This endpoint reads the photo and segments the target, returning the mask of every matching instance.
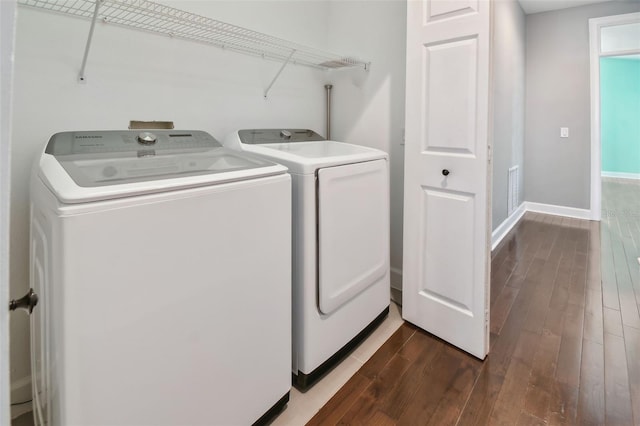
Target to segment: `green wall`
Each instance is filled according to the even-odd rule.
[[[601,92],[601,133],[602,155],[602,172],[610,172],[640,174],[640,59],[628,59],[617,57],[615,58],[600,58]]]

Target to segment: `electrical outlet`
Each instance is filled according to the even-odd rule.
[[[569,136],[569,128],[567,127],[561,127],[560,130],[560,137],[563,138],[568,138]]]

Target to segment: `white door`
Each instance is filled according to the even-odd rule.
[[[491,3],[487,0],[410,0],[408,4],[407,35],[406,123],[403,292],[403,318],[481,359],[488,353],[489,240],[490,235],[488,144],[489,120],[490,27]]]

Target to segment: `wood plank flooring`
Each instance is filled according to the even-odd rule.
[[[480,361],[406,322],[315,416],[308,425],[360,424],[365,425],[541,425],[545,424],[600,425],[640,425],[640,266],[637,259],[640,254],[640,186],[607,181],[603,185],[603,219],[601,223],[528,213],[492,255],[491,292],[491,350],[485,361]]]

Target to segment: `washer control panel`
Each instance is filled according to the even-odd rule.
[[[224,147],[208,133],[200,131],[138,131],[108,131],[66,132],[55,134],[50,140],[44,152],[54,157],[78,186],[87,187],[110,185],[197,175],[221,173],[270,166],[274,164],[255,158],[251,158]]]
[[[65,132],[56,134],[52,136],[45,150],[46,153],[56,156],[65,155],[81,155],[96,154],[137,153],[142,151],[140,156],[148,155],[149,147],[156,151],[163,150],[208,149],[222,146],[217,140],[207,133],[202,131],[185,131],[163,130],[145,131],[131,130],[123,131],[93,131]]]

